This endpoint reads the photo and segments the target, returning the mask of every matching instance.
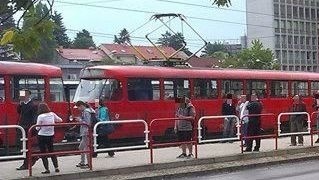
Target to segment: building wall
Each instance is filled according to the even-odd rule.
[[[274,7],[273,4],[273,0],[246,0],[246,7],[247,15],[246,13],[247,29],[247,37],[248,47],[251,47],[251,41],[257,39],[259,39],[263,44],[266,48],[271,48],[269,49],[274,50],[275,45],[274,38],[274,33],[273,12]]]
[[[272,24],[273,28],[266,34],[272,37],[261,39],[265,46],[270,48],[274,52],[275,56],[280,62],[282,70],[299,71],[318,71],[318,32],[319,0],[268,0],[258,1],[258,5],[255,0],[247,0],[247,11],[251,11],[255,9],[262,13],[267,12],[268,15],[271,9],[272,16],[268,16],[263,20],[254,18],[253,16],[259,16],[259,15],[247,13],[247,23],[250,24],[258,21],[261,26],[256,28],[249,25],[247,26],[248,38],[250,38],[257,34],[258,34],[257,30],[263,33],[267,31],[267,27],[262,27],[265,25],[269,26],[269,20],[272,19]],[[269,41],[272,41],[272,47]],[[263,11],[262,9],[268,9]]]

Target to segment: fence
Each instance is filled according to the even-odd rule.
[[[189,144],[191,143],[195,145],[195,158],[197,158],[197,141],[195,140],[196,138],[196,131],[193,131],[193,136],[191,141],[183,142],[179,142],[161,143],[154,143],[153,138],[153,131],[152,127],[155,122],[164,121],[170,121],[183,120],[194,121],[194,118],[192,117],[187,117],[183,118],[162,118],[154,119],[150,122],[149,126],[150,130],[150,146],[149,144],[150,152],[150,161],[152,165],[153,163],[153,149],[156,147],[163,147],[174,146],[178,146],[184,144]],[[193,125],[193,130],[197,128],[195,126],[194,128],[195,123],[192,123]]]
[[[317,133],[319,137],[319,129],[318,131],[319,125],[319,121],[318,123],[319,119],[318,120],[319,116],[318,118],[319,114],[319,111],[314,111],[316,112],[312,112],[311,117],[312,122],[315,122],[316,124],[316,130],[313,129],[311,125],[311,146],[313,146],[313,134]]]
[[[305,112],[284,112],[286,113],[281,113],[279,114],[277,119],[278,121],[278,135],[279,137],[282,136],[301,135],[299,134],[311,134],[311,122],[309,113]],[[285,115],[306,115],[307,117],[307,132],[299,132],[285,133],[281,133],[281,129],[280,124],[281,126],[281,121],[280,121],[282,116],[284,116]]]
[[[148,148],[149,138],[148,136],[149,132],[147,123],[143,120],[138,119],[134,120],[125,120],[107,121],[97,122],[93,128],[93,134],[94,142],[93,146],[94,148],[94,152],[110,151],[115,150],[125,150],[143,148]],[[145,136],[144,145],[130,146],[121,147],[111,148],[105,148],[97,149],[98,146],[97,141],[97,135],[98,137],[97,130],[98,126],[102,124],[123,124],[126,123],[143,123],[144,125],[144,132]]]
[[[276,130],[276,124],[274,124],[274,133],[272,134],[261,135],[251,136],[244,136],[243,138],[243,133],[239,133],[241,134],[240,138],[241,144],[241,153],[243,153],[244,152],[243,147],[244,147],[243,143],[243,139],[247,139],[270,138],[275,138],[275,150],[279,149],[278,148],[278,136]],[[267,113],[265,114],[254,114],[244,115],[241,119],[241,126],[243,123],[243,119],[246,117],[260,117],[262,116],[271,117],[275,119],[276,118],[275,114],[271,113]],[[248,120],[251,121],[251,119]],[[261,119],[260,122],[261,124]],[[247,122],[250,123],[252,122]],[[242,129],[241,130],[242,132]]]
[[[26,148],[26,140],[27,142],[26,133],[25,131],[21,126],[17,125],[0,125],[0,129],[19,129],[21,132],[22,136],[23,137],[19,140],[22,141],[22,150],[21,148],[22,155],[4,156],[0,156],[0,160],[7,160],[21,158],[26,158],[27,149]]]
[[[29,128],[28,133],[28,140],[29,138],[28,145],[28,156],[27,154],[28,162],[29,176],[32,176],[32,157],[45,157],[57,155],[79,154],[85,153],[89,154],[88,164],[91,171],[92,169],[92,132],[90,126],[90,125],[83,123],[61,123],[61,124],[41,125],[34,125]],[[33,144],[31,136],[32,136],[32,130],[37,127],[51,126],[58,127],[62,127],[71,126],[69,125],[78,126],[86,126],[88,129],[88,140],[89,138],[88,146],[88,150],[75,150],[63,151],[47,153],[33,153],[32,150],[32,144]]]
[[[231,140],[240,140],[240,127],[241,127],[239,122],[239,118],[237,116],[233,115],[228,115],[224,116],[204,116],[199,119],[198,124],[198,142],[199,144],[204,143],[215,142]],[[206,120],[210,120],[219,119],[222,118],[234,118],[236,119],[236,123],[237,133],[236,132],[237,137],[229,138],[211,139],[206,140],[202,140],[202,121]]]

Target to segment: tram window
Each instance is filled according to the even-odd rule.
[[[2,77],[0,77],[0,103],[4,102],[5,98],[5,94],[4,83],[4,78]]]
[[[307,82],[299,81],[293,81],[291,84],[292,95],[295,95],[308,96],[308,84]]]
[[[217,81],[216,80],[202,79],[195,79],[194,82],[194,92],[195,98],[200,99],[213,99],[218,97],[217,85]]]
[[[319,82],[311,82],[311,90],[312,94],[314,94],[318,92],[319,90]]]
[[[222,83],[222,95],[225,96],[227,95],[225,94],[232,94],[236,97],[243,94],[243,82],[238,80],[223,80]]]
[[[286,81],[272,81],[271,84],[271,92],[270,96],[273,97],[287,97],[288,95],[288,82]]]
[[[139,78],[135,79],[128,79],[128,99],[131,101],[136,101],[155,100],[159,100],[160,98],[160,93],[159,80],[150,79],[142,78]]]
[[[65,101],[64,94],[64,92],[62,80],[61,78],[54,78],[50,79],[50,101],[55,102],[61,102]]]
[[[164,99],[167,100],[172,100],[178,97],[180,97],[185,96],[190,97],[189,80],[183,79],[167,79],[165,80],[164,81]]]
[[[247,81],[247,93],[250,94],[255,94],[259,97],[257,98],[264,98],[267,96],[267,92],[266,89],[267,91],[266,82],[264,81]]]
[[[43,78],[33,77],[17,76],[15,76],[11,78],[11,91],[12,99],[15,101],[19,101],[19,91],[22,89],[27,89],[31,91],[31,96],[32,98],[36,98],[41,101],[45,100],[44,99],[44,90],[45,92],[44,85],[44,80]]]
[[[121,100],[122,98],[122,86],[121,82],[115,79],[107,79],[104,84],[100,97],[100,99],[104,100],[117,101]]]

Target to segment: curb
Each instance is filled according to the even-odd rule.
[[[152,164],[114,169],[110,169],[77,173],[73,173],[39,177],[26,177],[22,179],[39,180],[60,180],[79,179],[103,177],[107,179],[163,179],[176,178],[188,176],[205,175],[205,174],[225,172],[240,170],[254,167],[260,167],[282,163],[298,162],[301,161],[319,159],[319,147],[303,147],[305,148],[288,149],[255,153],[240,154],[236,154],[228,156],[223,156],[210,158],[196,159],[175,162]],[[196,166],[202,166],[204,169],[185,171],[185,169],[170,174],[165,172],[169,170],[177,170],[186,167],[193,167]],[[266,158],[273,158],[273,160],[268,160],[264,162],[258,162],[245,164],[245,162],[255,160],[265,159]],[[218,167],[214,165],[223,164],[229,165],[225,167]],[[242,164],[236,165],[231,165],[237,162],[242,162]],[[164,171],[157,174],[152,172],[156,171]],[[144,171],[149,173],[143,175]],[[139,176],[135,177],[134,178],[134,173]],[[285,158],[280,160],[275,158]]]

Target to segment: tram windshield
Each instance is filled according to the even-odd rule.
[[[110,100],[119,100],[121,97],[121,87],[120,82],[114,79],[81,79],[79,86],[77,88],[73,101],[75,102],[80,100],[86,102],[90,102],[88,103],[94,102],[95,99]]]

